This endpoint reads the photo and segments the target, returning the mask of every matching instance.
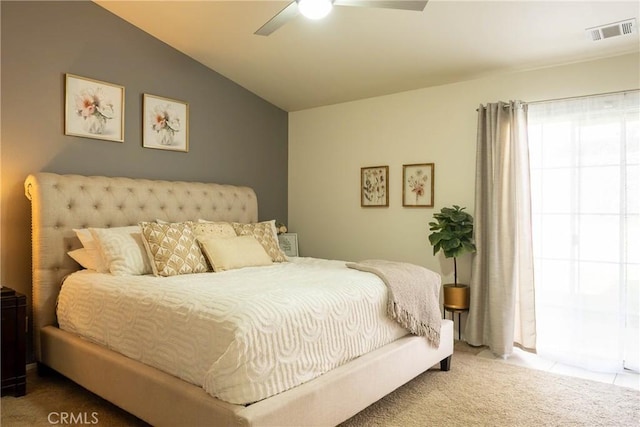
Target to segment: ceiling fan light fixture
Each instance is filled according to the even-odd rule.
[[[329,14],[332,9],[332,0],[296,0],[300,13],[307,18],[316,20],[321,19],[325,17]]]

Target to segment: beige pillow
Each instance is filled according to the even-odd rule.
[[[102,273],[108,273],[109,271],[108,266],[102,258],[98,244],[91,233],[87,227],[83,229],[73,229],[84,248],[87,250],[89,255],[92,259],[91,265],[91,269],[95,270]]]
[[[197,239],[204,238],[222,238],[237,237],[236,233],[233,227],[230,223],[226,222],[206,222],[202,221],[200,222],[191,224],[192,229]]]
[[[204,239],[209,238],[223,238],[236,237],[235,231],[229,222],[217,222],[200,220],[197,222],[192,222],[191,227],[195,236],[198,240],[202,238]],[[210,263],[209,259],[207,257],[208,267],[208,271],[214,271],[213,267]]]
[[[266,252],[262,245],[252,236],[239,236],[227,238],[210,238],[198,239],[209,261],[213,267],[214,271],[218,272],[246,267],[271,265],[272,261],[270,256]]]
[[[182,223],[160,224],[153,222],[141,222],[143,242],[149,257],[154,275],[159,276],[170,276],[182,274],[201,273],[207,271],[206,261],[194,236],[190,223]]]
[[[103,259],[108,267],[108,271],[114,275],[138,275],[149,274],[153,271],[142,240],[141,230],[139,226],[135,226],[106,228],[89,228],[89,230],[96,241]]]
[[[96,264],[93,256],[85,247],[67,252],[68,255],[82,267],[85,269],[96,270],[97,272]]]
[[[252,223],[248,224],[240,223],[232,223],[233,228],[238,236],[249,235],[254,237],[264,248],[271,258],[273,262],[283,262],[287,261],[286,255],[281,250],[278,242],[275,224],[275,220],[274,220],[257,223]]]

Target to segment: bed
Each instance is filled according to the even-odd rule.
[[[124,227],[147,221],[181,222],[202,218],[218,221],[253,223],[258,222],[258,204],[254,191],[247,187],[202,183],[39,173],[28,176],[24,188],[32,206],[32,294],[34,346],[38,363],[57,371],[91,391],[153,425],[304,426],[337,425],[438,363],[442,370],[448,370],[453,350],[453,329],[451,320],[442,320],[439,347],[432,347],[423,336],[403,335],[307,381],[252,403],[234,403],[213,396],[198,385],[58,327],[56,306],[63,278],[79,274],[79,265],[66,254],[82,246],[73,230],[91,227]],[[298,260],[290,264],[292,269],[308,261]],[[369,274],[354,271],[350,274]]]

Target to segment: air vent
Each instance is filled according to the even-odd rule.
[[[585,30],[589,40],[596,41],[633,33],[637,32],[636,20],[633,18],[627,20],[596,27],[589,28]]]

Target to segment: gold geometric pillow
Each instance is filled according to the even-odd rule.
[[[140,222],[140,226],[142,231],[143,241],[150,260],[154,275],[159,276],[170,276],[182,274],[200,273],[208,271],[206,260],[200,249],[189,223],[180,223],[160,224],[153,222]]]
[[[286,256],[280,248],[277,237],[277,233],[274,220],[257,223],[252,223],[248,224],[240,223],[232,223],[233,228],[238,236],[250,235],[254,237],[264,248],[271,258],[273,262],[286,262],[287,260]]]

